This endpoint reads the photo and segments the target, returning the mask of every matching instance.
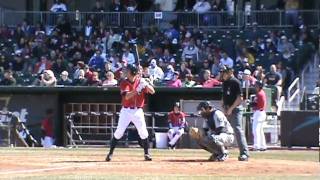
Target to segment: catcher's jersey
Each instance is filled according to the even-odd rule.
[[[122,96],[122,106],[127,107],[135,108],[136,107],[142,108],[144,104],[146,91],[145,89],[140,93],[135,95],[135,96],[130,99],[126,100],[125,98],[125,94],[128,92],[135,90],[138,86],[140,81],[140,78],[136,78],[134,82],[131,82],[127,79],[122,80],[120,83],[120,92]]]
[[[219,110],[215,110],[213,111],[212,112],[210,118],[206,121],[204,127],[207,128],[208,128],[212,131],[216,132],[217,130],[217,128],[223,127],[222,133],[228,133],[232,134],[234,133],[233,129],[223,112]]]

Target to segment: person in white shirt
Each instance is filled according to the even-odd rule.
[[[134,54],[130,52],[129,47],[125,47],[124,50],[124,52],[122,56],[122,61],[125,61],[129,64],[134,64],[136,60],[135,59]]]
[[[234,62],[233,61],[228,55],[225,51],[222,51],[221,56],[222,54],[222,58],[220,60],[221,65],[224,65],[230,67],[228,68],[233,68]]]
[[[52,6],[50,10],[50,11],[55,13],[58,12],[66,12],[67,10],[67,8],[65,4],[60,1],[62,0],[56,0],[54,4]]]
[[[102,86],[117,86],[118,82],[117,81],[114,77],[114,76],[113,72],[109,71],[107,72],[106,73],[106,79],[103,81]]]
[[[178,0],[155,0],[154,4],[155,2],[155,4],[160,6],[160,10],[163,11],[173,11],[175,8],[177,1]]]
[[[193,11],[194,11],[201,14],[204,13],[208,12],[211,8],[211,7],[210,3],[205,0],[198,0],[197,2],[193,7]]]
[[[153,80],[156,81],[161,81],[163,79],[164,75],[164,73],[162,69],[158,66],[157,65],[156,59],[152,59],[150,63],[149,73]]]

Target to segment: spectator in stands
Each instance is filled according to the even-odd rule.
[[[123,49],[122,61],[125,61],[129,64],[134,64],[136,61],[133,53],[130,52],[130,49],[128,43]]]
[[[137,11],[137,4],[135,0],[128,0],[128,3],[124,5],[124,9],[125,8],[127,12],[133,12]]]
[[[172,65],[168,65],[164,74],[164,76],[163,80],[167,81],[171,81],[173,79],[174,75],[174,69]]]
[[[191,59],[192,61],[197,62],[198,60],[198,56],[199,50],[197,46],[195,44],[194,39],[191,39],[189,42],[189,43],[183,50],[181,59],[185,61],[188,59]]]
[[[212,63],[211,70],[211,74],[215,77],[217,77],[220,73],[220,61],[218,57],[216,56],[214,56],[213,65]]]
[[[87,79],[85,77],[85,73],[83,69],[79,69],[78,75],[73,81],[73,85],[76,86],[87,86]]]
[[[120,0],[112,0],[112,2],[109,7],[109,11],[114,12],[119,12],[123,10],[123,6],[121,5]]]
[[[222,83],[216,79],[212,78],[211,75],[210,70],[205,70],[203,74],[203,78],[202,87],[205,88],[212,88],[218,86],[220,86]]]
[[[193,11],[197,13],[202,14],[208,12],[211,8],[211,4],[206,0],[198,0],[194,6],[193,7]]]
[[[182,85],[182,87],[186,87],[190,88],[191,87],[195,87],[196,85],[196,81],[193,80],[193,76],[190,72],[190,74],[186,74],[186,76],[185,80]]]
[[[47,111],[46,109],[46,116],[41,122],[41,129],[42,133],[41,144],[44,148],[51,148],[55,147],[54,144],[54,124],[53,119],[54,113],[52,109],[48,109]]]
[[[190,11],[192,10],[194,5],[196,2],[196,0],[178,0],[177,4],[176,5],[175,11]]]
[[[296,25],[298,20],[298,14],[299,4],[299,0],[286,0],[285,3],[286,22],[288,24],[292,25]]]
[[[106,73],[106,79],[103,81],[102,86],[117,86],[118,82],[115,78],[114,80],[114,76],[113,72],[109,71],[107,72]]]
[[[275,87],[277,90],[277,100],[281,99],[280,98],[280,96],[282,92],[282,78],[281,74],[277,72],[277,68],[276,65],[272,64],[270,67],[270,72],[266,73],[264,81],[265,84],[271,86]]]
[[[276,48],[274,43],[271,38],[267,38],[269,39],[266,39],[266,44],[265,51],[263,52],[267,53],[271,51],[276,52],[277,50],[277,48]]]
[[[0,55],[0,73],[5,71],[9,69],[10,68],[10,64],[5,55],[1,54]]]
[[[68,78],[69,74],[67,71],[63,71],[60,75],[60,77],[57,83],[57,85],[70,86],[72,85],[72,81],[69,77]]]
[[[175,71],[173,76],[172,80],[171,80],[167,83],[167,87],[175,88],[179,88],[182,87],[182,83],[180,79],[179,78],[179,72],[177,71]]]
[[[158,6],[159,6],[159,10],[162,11],[173,11],[175,7],[174,5],[176,4],[177,0],[155,0],[154,4]]]
[[[90,38],[93,34],[94,30],[94,27],[91,19],[88,19],[87,22],[86,26],[84,28],[84,34],[86,38]]]
[[[245,69],[249,64],[248,65],[248,60],[244,54],[245,53],[240,53],[238,57],[236,59],[235,65],[234,69],[237,76],[237,73],[241,71],[242,73]]]
[[[96,0],[95,5],[92,9],[92,12],[104,12],[105,10],[102,4],[101,0]]]
[[[25,66],[25,62],[22,56],[22,52],[19,50],[17,51],[16,52],[14,58],[14,59],[11,64],[12,68],[11,66],[11,69],[16,72],[17,71],[23,71],[23,70]]]
[[[105,67],[105,61],[101,54],[102,54],[101,50],[99,49],[98,49],[93,57],[90,59],[88,64],[90,68],[92,68],[98,71],[103,71]]]
[[[3,86],[15,86],[16,84],[16,80],[13,76],[13,75],[12,71],[8,70],[9,71],[5,71],[4,74],[4,78],[0,81],[0,85]]]
[[[212,11],[222,11],[226,10],[226,1],[224,0],[212,0],[211,3]]]
[[[187,68],[187,66],[186,61],[185,63],[184,61],[180,63],[179,74],[180,72],[180,77],[183,81],[185,79],[187,74],[191,74],[191,70]]]
[[[100,81],[98,72],[92,72],[92,78],[88,79],[88,85],[91,86],[101,86],[102,84],[101,79]]]
[[[249,69],[245,69],[243,72],[242,77],[240,80],[241,80],[242,88],[251,87],[253,87],[255,85],[256,81],[256,79],[251,75],[251,71]]]
[[[57,82],[56,77],[55,77],[53,72],[50,70],[44,70],[43,74],[40,75],[40,86],[52,87],[56,86]]]
[[[65,12],[67,11],[67,7],[63,2],[62,4],[61,0],[55,0],[55,1],[51,8],[50,7],[50,11],[55,13],[60,12]]]
[[[224,65],[230,68],[233,68],[234,63],[232,59],[228,56],[227,52],[223,50],[222,52],[221,50],[221,57],[220,61],[221,65]]]
[[[164,49],[164,51],[163,56],[158,60],[163,60],[161,61],[167,65],[171,63],[169,62],[174,62],[175,63],[176,62],[174,57],[170,54],[169,49],[165,48],[167,49]]]
[[[158,66],[157,65],[156,59],[152,59],[150,63],[149,71],[151,76],[153,80],[157,82],[162,81],[164,77],[164,73],[162,69]]]
[[[36,63],[34,67],[34,73],[38,73],[39,74],[46,70],[50,70],[52,66],[51,62],[49,61],[45,55],[41,56],[40,62]]]
[[[65,61],[63,56],[60,56],[60,57],[56,59],[56,61],[52,64],[52,68],[51,68],[55,75],[59,75],[60,74],[64,71],[67,71],[68,70],[68,66],[66,61]]]
[[[264,70],[262,66],[257,66],[255,72],[254,70],[253,77],[258,81],[264,82],[263,81],[265,77]]]
[[[295,48],[292,43],[288,41],[287,37],[283,35],[282,37],[281,35],[281,40],[279,42],[277,46],[277,51],[281,53],[285,53],[286,52],[292,54],[290,53],[294,53],[295,49]]]
[[[142,71],[142,77],[146,79],[150,84],[154,84],[154,80],[150,73],[150,71],[149,66],[145,65],[141,67],[143,68]]]

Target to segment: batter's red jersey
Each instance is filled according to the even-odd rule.
[[[135,90],[139,84],[140,80],[140,78],[136,78],[134,82],[131,82],[127,79],[122,80],[120,83],[120,92],[122,96],[122,106],[127,107],[135,108],[136,107],[142,108],[144,105],[146,90],[145,88],[140,94],[137,94],[130,99],[126,100],[125,98],[125,94],[128,92]]]
[[[168,115],[168,122],[171,123],[173,127],[180,127],[185,125],[185,113],[182,112],[176,113],[173,111],[171,111]]]
[[[45,118],[42,122],[42,127],[45,133],[45,136],[53,137],[53,128],[52,121],[50,121],[50,120],[46,118],[46,120]]]
[[[266,97],[265,93],[263,89],[262,89],[258,92],[257,93],[255,99],[256,104],[255,105],[253,108],[253,110],[265,110],[266,108]]]

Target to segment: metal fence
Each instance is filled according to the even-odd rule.
[[[123,27],[128,28],[141,27],[153,25],[156,25],[162,28],[169,24],[172,20],[176,20],[179,24],[183,24],[188,27],[209,28],[241,28],[249,26],[256,22],[260,27],[287,27],[303,22],[306,26],[316,27],[320,26],[320,10],[308,10],[286,11],[273,10],[253,11],[248,12],[242,11],[238,11],[235,13],[231,14],[226,11],[224,12],[210,12],[202,14],[191,12],[137,12],[133,13],[129,12],[81,12],[77,11],[61,13],[55,13],[43,11],[17,11],[0,9],[0,23],[10,26],[15,26],[20,23],[25,19],[34,25],[40,23],[53,26],[57,24],[59,20],[66,19],[75,27],[82,27],[87,23],[88,19],[93,19],[97,22],[102,20],[107,27]]]

